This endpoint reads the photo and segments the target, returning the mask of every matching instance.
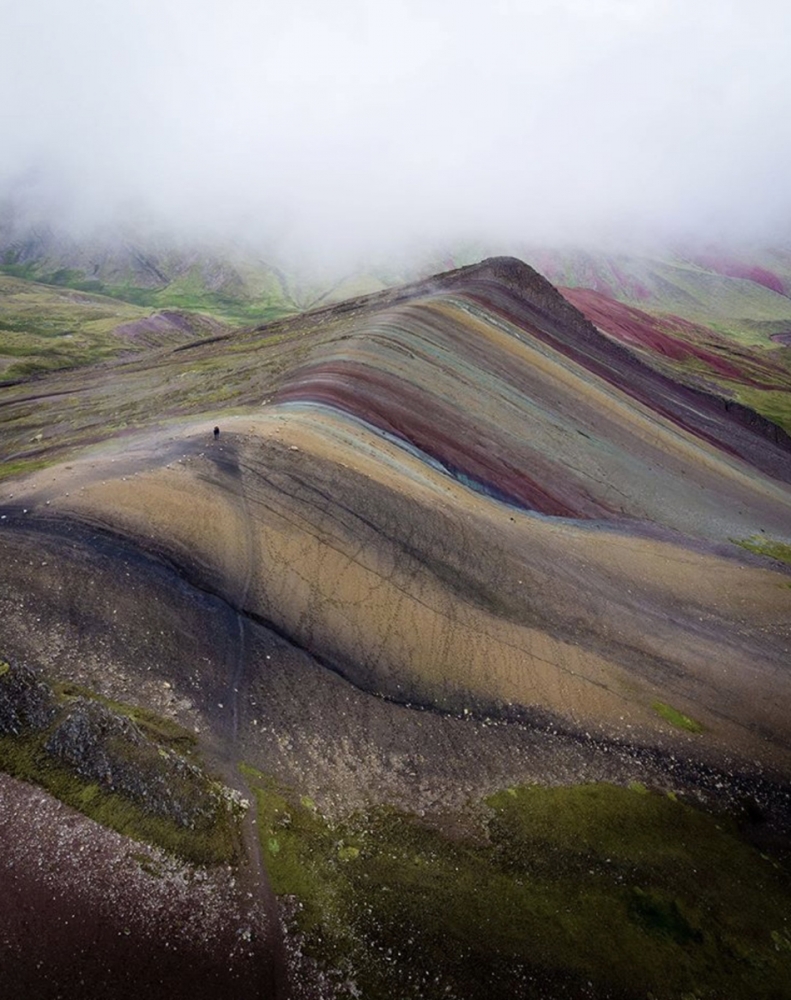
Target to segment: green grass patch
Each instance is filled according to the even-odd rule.
[[[70,281],[49,281],[48,284],[65,284],[72,288],[105,296],[123,303],[148,309],[177,309],[186,311],[206,313],[225,320],[242,324],[265,323],[292,314],[296,311],[293,306],[270,296],[252,299],[209,291],[197,281],[176,281],[164,287],[154,288],[123,284],[110,285],[74,279]]]
[[[194,829],[185,828],[172,819],[148,813],[135,801],[107,789],[96,782],[85,780],[44,752],[42,734],[28,734],[18,736],[0,736],[0,768],[14,777],[40,786],[56,798],[104,826],[130,838],[154,845],[177,857],[196,865],[211,865],[233,863],[238,858],[239,840],[235,819],[226,807],[219,808],[213,822]]]
[[[396,996],[403,998],[584,995],[589,981],[596,995],[678,997],[687,994],[710,997],[782,996],[791,977],[791,954],[775,942],[789,940],[790,874],[741,840],[734,825],[661,794],[606,785],[508,789],[487,799],[488,817],[473,834],[461,837],[456,823],[428,825],[414,817],[380,807],[333,824],[261,774],[247,770],[259,807],[259,827],[266,862],[275,892],[297,896],[302,906],[298,919],[308,952],[349,980],[366,1000]]]
[[[745,539],[731,539],[734,543],[747,550],[756,554],[769,557],[778,561],[791,565],[791,545],[781,542],[756,536]]]
[[[123,715],[131,719],[145,735],[157,743],[171,747],[182,753],[189,753],[197,748],[198,740],[194,733],[186,729],[171,719],[159,715],[144,707],[131,705],[106,698],[87,688],[72,682],[60,682],[53,685],[54,692],[61,701],[67,701],[74,698],[85,698],[99,702],[118,714]]]
[[[83,292],[77,294],[62,281],[46,284],[39,281],[20,280],[0,275],[0,358],[11,362],[3,370],[3,378],[23,378],[34,374],[85,366],[117,356],[122,351],[133,350],[137,347],[113,335],[113,330],[122,323],[144,317],[148,311],[102,296]],[[91,292],[101,291],[92,287]]]
[[[791,391],[738,388],[737,397],[740,402],[752,409],[783,429],[786,433],[791,434]]]
[[[55,460],[38,456],[14,461],[0,462],[0,481],[29,474],[50,465]]]
[[[699,722],[679,711],[666,703],[657,702],[652,705],[654,711],[662,718],[675,727],[694,733],[698,733],[703,732],[704,728]]]

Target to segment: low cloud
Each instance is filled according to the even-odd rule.
[[[223,234],[323,259],[473,239],[497,245],[636,237],[774,238],[787,234],[791,215],[791,136],[788,124],[790,7],[774,0],[747,5],[729,0],[544,0],[488,3],[400,0],[256,2],[252,0],[71,0],[0,0],[0,29],[5,51],[0,70],[0,185],[32,213],[87,226],[122,215],[140,220],[147,213],[187,232]]]

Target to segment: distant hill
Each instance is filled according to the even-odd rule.
[[[118,228],[79,238],[45,225],[19,228],[0,212],[0,379],[12,379],[52,369],[82,365],[185,339],[209,335],[213,329],[251,326],[402,283],[413,274],[385,268],[321,279],[265,259],[248,248],[231,245],[187,244],[171,236]],[[154,317],[150,323],[133,327],[128,324]]]
[[[4,224],[0,215],[0,273],[20,279],[102,295],[149,308],[174,308],[206,311],[239,323],[261,322],[274,317],[305,310],[327,300],[337,301],[404,281],[406,275],[383,268],[321,278],[282,265],[246,246],[230,243],[188,242],[170,235],[121,227],[104,230],[80,239],[48,226],[25,228]]]
[[[650,365],[687,384],[705,388],[750,407],[787,430],[791,430],[791,353],[787,344],[791,327],[791,249],[756,248],[736,253],[714,251],[646,256],[569,251],[537,250],[533,263],[604,333],[627,346]]]
[[[318,276],[266,259],[246,246],[189,245],[171,236],[120,227],[81,240],[46,226],[22,227],[6,212],[0,221],[0,376],[12,379],[54,368],[78,365],[207,336],[235,327],[256,325],[390,287],[468,262],[473,250],[425,257],[397,265],[362,267],[346,275]],[[554,284],[601,330],[661,372],[746,405],[787,430],[791,430],[791,348],[791,248],[665,250],[642,253],[525,246],[521,255]]]

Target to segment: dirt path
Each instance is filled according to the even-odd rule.
[[[71,462],[40,471],[20,483],[7,483],[0,493],[0,502],[21,510],[54,506],[60,499],[106,479],[123,480],[212,451],[219,460],[215,467],[230,495],[238,498],[240,521],[239,573],[235,575],[227,596],[229,613],[235,617],[235,641],[227,645],[225,652],[226,689],[222,701],[230,710],[216,714],[212,721],[215,739],[202,741],[201,751],[208,767],[250,804],[241,823],[243,858],[234,874],[239,911],[235,916],[240,926],[247,926],[253,936],[263,936],[263,947],[255,948],[269,957],[254,974],[256,986],[249,1000],[287,1000],[291,995],[279,908],[264,865],[258,833],[256,799],[239,768],[240,756],[240,731],[248,685],[246,670],[248,646],[247,623],[243,612],[253,571],[252,532],[244,486],[232,433],[225,433],[215,442],[212,422],[193,422],[95,446]],[[240,418],[225,420],[223,430],[232,428]]]
[[[241,566],[229,595],[236,620],[238,637],[234,647],[227,650],[227,673],[228,681],[224,704],[229,706],[224,742],[226,749],[225,758],[215,761],[227,785],[235,789],[249,804],[242,825],[242,839],[245,858],[239,874],[243,898],[250,899],[251,910],[258,900],[264,906],[268,950],[272,957],[271,968],[261,972],[261,997],[288,1000],[291,993],[287,970],[287,959],[277,899],[269,881],[262,855],[258,829],[256,797],[240,769],[241,753],[239,734],[240,720],[247,695],[247,621],[244,611],[253,574],[254,549],[253,545],[254,533],[250,518],[243,476],[233,438],[223,440],[223,459],[218,465],[229,481],[229,489],[236,491],[242,515],[244,541]]]

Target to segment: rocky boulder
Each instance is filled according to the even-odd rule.
[[[26,730],[40,730],[46,728],[54,719],[56,712],[55,698],[51,689],[47,684],[39,680],[36,674],[25,665],[13,664],[0,659],[0,735],[19,735]]]
[[[86,780],[95,781],[106,791],[115,792],[135,801],[150,813],[172,819],[184,827],[193,828],[212,823],[222,800],[220,792],[202,770],[172,750],[149,739],[131,719],[92,699],[76,698],[45,744],[45,750]]]

